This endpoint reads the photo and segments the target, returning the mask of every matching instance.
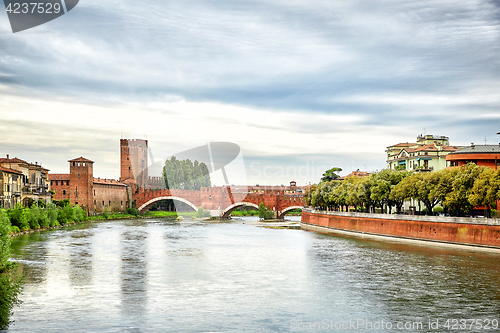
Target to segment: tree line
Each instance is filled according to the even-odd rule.
[[[192,162],[190,159],[182,160],[178,160],[174,155],[170,159],[165,161],[162,177],[163,183],[166,189],[200,190],[203,187],[211,187],[211,184],[208,167],[204,162],[200,163],[197,161]]]
[[[312,185],[304,194],[306,205],[326,210],[348,211],[349,207],[354,207],[354,211],[367,212],[375,212],[375,208],[379,208],[384,212],[391,213],[393,208],[397,214],[401,213],[405,201],[413,200],[422,203],[427,214],[441,210],[445,213],[458,216],[471,213],[474,207],[482,206],[486,208],[488,217],[495,204],[496,200],[500,200],[500,170],[494,170],[490,168],[470,163],[463,166],[425,173],[386,169],[363,178],[351,176],[343,180],[334,180],[321,182],[317,185]]]

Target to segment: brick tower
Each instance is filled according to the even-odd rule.
[[[70,189],[69,187],[70,202],[77,204],[88,212],[94,210],[93,193],[93,185],[94,181],[93,174],[93,161],[82,157],[68,161],[70,164]]]
[[[148,181],[148,144],[147,140],[135,139],[120,139],[120,182],[137,184],[139,187],[146,188]]]

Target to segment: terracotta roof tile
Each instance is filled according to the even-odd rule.
[[[29,164],[27,162],[16,157],[14,158],[0,158],[0,163],[22,163]]]
[[[15,174],[22,175],[22,172],[15,170],[4,167],[1,167],[0,165],[0,171],[7,172],[7,173],[11,173]]]
[[[67,161],[70,162],[87,162],[94,163],[94,161],[84,158],[81,155],[81,157]]]
[[[408,147],[413,146],[418,144],[416,143],[410,143],[406,142],[408,143],[400,143],[393,145],[387,147],[387,148],[396,147]]]

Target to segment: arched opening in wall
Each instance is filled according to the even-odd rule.
[[[153,199],[142,205],[138,209],[142,215],[148,211],[168,211],[181,213],[184,212],[192,212],[197,211],[197,206],[185,199],[176,197],[162,197]]]
[[[297,214],[300,212],[300,216],[302,212],[303,206],[292,206],[287,208],[286,208],[281,211],[277,218],[280,219],[284,219],[287,215],[288,213]]]
[[[234,212],[242,212],[240,213],[234,213],[243,216],[248,216],[250,215],[252,211],[257,211],[259,206],[256,204],[248,202],[241,202],[233,204],[225,209],[222,215],[223,218],[229,218],[232,214]],[[248,215],[242,215],[246,213]]]

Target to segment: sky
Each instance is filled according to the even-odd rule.
[[[300,185],[317,182],[325,170],[335,166],[342,167],[342,176],[354,170],[376,171],[386,167],[385,147],[401,142],[415,142],[418,134],[448,135],[451,145],[497,144],[500,140],[500,86],[500,0],[380,1],[266,0],[110,1],[82,0],[73,10],[51,22],[13,34],[4,7],[0,2],[0,154],[40,163],[54,173],[69,173],[68,160],[81,156],[94,160],[95,177],[119,178],[119,138],[148,139],[153,163],[189,149],[220,141],[240,145],[240,155],[227,169],[230,183],[280,185],[295,180]],[[214,173],[212,183],[222,185],[224,179]]]

